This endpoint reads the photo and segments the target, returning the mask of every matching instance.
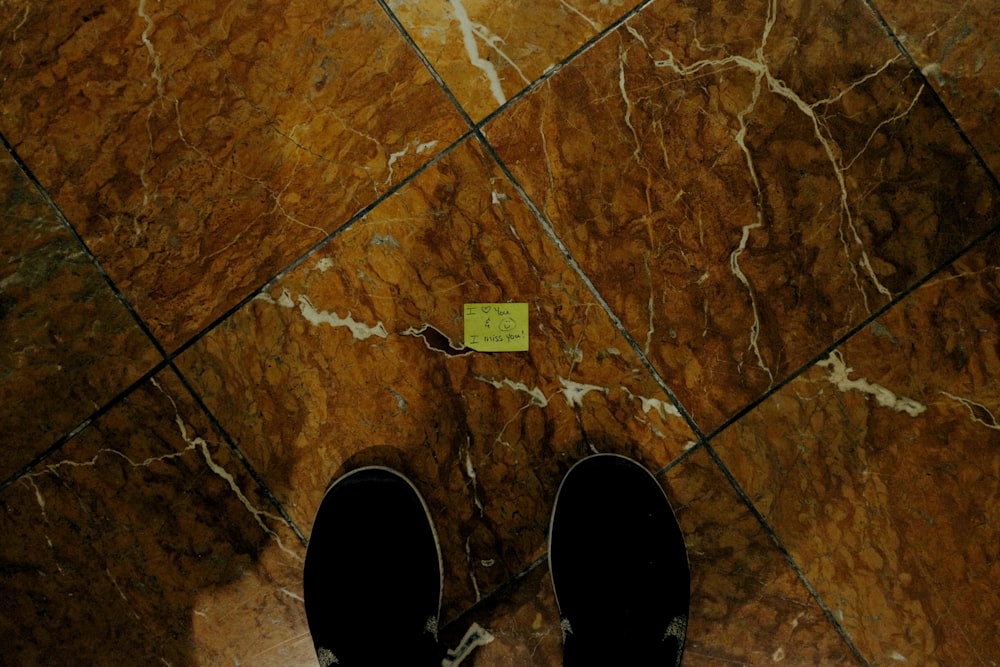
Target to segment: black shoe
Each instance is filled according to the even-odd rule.
[[[356,470],[338,479],[327,492],[316,515],[304,565],[304,596],[308,623],[321,667],[336,665],[343,667],[428,666],[440,664],[441,657],[436,638],[441,603],[442,575],[440,547],[426,504],[413,484],[401,474],[387,468],[369,467]]]
[[[690,597],[690,573],[684,539],[663,489],[645,468],[630,459],[612,454],[599,454],[579,461],[566,475],[557,494],[549,533],[549,562],[564,632],[564,663],[567,667],[625,665],[632,667],[679,665],[685,640]]]

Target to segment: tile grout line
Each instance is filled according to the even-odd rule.
[[[972,152],[977,162],[986,172],[995,185],[1000,189],[1000,176],[991,169],[978,149],[964,130],[949,106],[941,97],[936,88],[930,81],[911,53],[893,29],[882,13],[875,5],[873,0],[861,0],[882,27],[897,49],[910,65],[913,71],[917,74],[934,101],[940,106],[949,122],[959,135],[961,139]]]
[[[906,289],[902,290],[885,304],[831,343],[819,353],[788,374],[780,382],[776,383],[758,397],[736,412],[708,434],[705,441],[711,441],[749,413],[804,374],[811,368],[845,344],[877,320],[898,306],[910,296],[933,280],[967,254],[996,237],[1000,237],[1000,221],[960,249],[949,256],[936,267]]]
[[[473,132],[469,130],[462,134],[450,145],[435,155],[385,192],[350,216],[344,223],[253,289],[244,297],[177,347],[174,351],[167,354],[167,360],[172,362],[182,354],[273,285],[303,264],[318,252],[360,222],[376,208],[455,150],[472,136]]]
[[[297,524],[292,518],[271,488],[265,482],[262,475],[255,469],[230,434],[222,425],[214,413],[206,404],[200,394],[196,391],[187,378],[176,365],[172,359],[167,365],[172,370],[214,428],[221,437],[234,457],[241,463],[244,469],[251,477],[278,512],[281,517],[290,528],[304,547],[308,545],[308,540]]]
[[[764,515],[757,508],[750,497],[741,486],[715,450],[706,441],[704,448],[740,498],[786,561],[789,566],[817,604],[838,633],[861,664],[867,667],[870,663],[858,649],[850,635],[842,625],[833,612],[794,559]]]
[[[124,403],[130,395],[165,369],[171,368],[212,424],[219,432],[233,454],[237,458],[299,539],[305,545],[305,537],[272,491],[238,448],[233,440],[175,364],[174,359],[179,352],[169,354],[100,263],[94,253],[2,133],[0,133],[0,143],[54,214],[59,223],[69,232],[84,251],[117,300],[126,310],[160,355],[161,359],[129,386],[123,389],[74,427],[70,429],[28,463],[0,483],[0,492],[11,486],[61,449],[87,428],[113,409]]]
[[[552,224],[535,204],[505,163],[485,137],[477,127],[475,134],[486,152],[494,161],[505,175],[534,216],[541,229],[550,242],[554,244],[566,263],[582,282],[586,288],[611,320],[614,327],[625,339],[636,354],[643,366],[669,398],[700,443],[706,439],[703,432],[670,388],[664,378],[654,366],[589,277],[570,252],[556,232]]]
[[[36,190],[48,207],[52,210],[61,226],[67,230],[84,251],[92,264],[111,291],[116,301],[124,307],[141,331],[146,336],[163,359],[167,358],[166,350],[114,281],[107,272],[82,236],[72,224],[45,188],[36,177],[4,135],[0,132],[0,143],[9,154]]]
[[[486,116],[475,126],[480,129],[507,110],[511,106],[532,93],[565,67],[609,36],[620,29],[623,25],[642,12],[657,0],[644,0],[599,31],[558,63],[552,66],[544,72],[535,80],[515,94],[503,104]]]
[[[387,0],[375,0],[390,20],[410,48],[418,58],[435,81],[456,109],[470,129],[474,128],[476,124],[469,115],[422,50],[396,15],[389,6]]]
[[[131,394],[170,364],[165,360],[161,360],[134,382],[110,399],[75,426],[59,437],[47,448],[5,480],[0,481],[0,493],[12,485],[46,460],[58,452],[69,442],[91,425],[120,404],[124,403]]]

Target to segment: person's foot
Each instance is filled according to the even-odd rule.
[[[347,667],[394,665],[428,666],[441,663],[436,636],[441,604],[442,572],[439,542],[424,500],[411,482],[398,472],[382,467],[366,467],[351,472],[338,479],[327,492],[315,518],[304,565],[304,596],[308,623],[321,667],[332,665]]]
[[[662,487],[644,467],[628,458],[612,454],[600,454],[581,460],[568,472],[559,489],[553,511],[549,536],[549,562],[564,633],[564,666],[573,667],[588,665],[679,665],[683,651],[690,599],[690,573],[683,536]]]

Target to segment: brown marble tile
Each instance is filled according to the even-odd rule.
[[[542,554],[552,498],[564,471],[591,448],[629,453],[656,470],[671,460],[693,439],[687,425],[549,240],[516,192],[474,141],[456,149],[180,356],[179,365],[300,526],[307,527],[330,480],[351,466],[374,463],[394,466],[410,476],[429,500],[442,534],[448,578],[446,619],[509,579]],[[527,353],[454,354],[463,337],[463,303],[529,302],[531,347]]]
[[[56,10],[40,10],[31,2],[9,2],[0,7],[0,66],[5,74],[0,102],[0,129],[46,187],[159,338],[173,350],[458,137],[466,129],[457,111],[377,3],[258,2],[223,5],[195,1],[174,3],[79,0]]]
[[[160,360],[157,351],[113,293],[83,248],[39,194],[7,152],[0,148],[0,212],[4,218],[0,230],[0,406],[0,482],[4,481],[94,412],[98,407],[137,380]]]
[[[995,4],[989,0],[967,0],[961,3],[936,0],[930,2],[910,3],[899,0],[872,0],[901,42],[919,65],[994,173],[1000,173],[1000,140],[995,129],[994,120],[1000,113],[1000,60],[996,57],[1000,50],[1000,28],[995,17]]]
[[[665,484],[686,537],[692,573],[692,607],[683,665],[756,664],[825,665],[858,664],[849,648],[770,539],[707,454],[700,450],[669,472]],[[454,646],[470,622],[476,622],[494,634],[495,641],[477,650],[476,667],[508,665],[561,665],[561,640],[558,612],[546,563],[542,564],[492,600],[459,619],[445,634],[445,640]]]
[[[478,122],[553,67],[562,62],[581,46],[638,4],[637,0],[499,0],[387,0],[391,9],[470,116]]]
[[[220,442],[177,379],[169,370],[142,387],[67,444],[60,452],[0,492],[0,592],[5,604],[0,619],[5,664],[34,665],[244,664],[267,665],[316,664],[301,602],[302,546],[233,456]]]
[[[1000,249],[995,239],[946,270],[720,436],[713,444],[871,664],[993,664],[1000,661],[1000,597],[995,583],[1000,579],[1000,427],[995,417],[1000,409],[1000,390],[997,385],[1000,300]]]
[[[668,473],[666,485],[686,539],[692,575],[692,603],[684,665],[753,664],[831,665],[857,664],[849,647],[812,597],[797,575],[706,452],[700,450]]]
[[[487,137],[549,219],[565,244],[703,429],[710,431],[995,223],[998,197],[994,186],[882,28],[862,4],[754,2],[733,13],[725,3],[654,3],[486,126]]]

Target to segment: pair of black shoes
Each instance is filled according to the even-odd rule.
[[[563,628],[565,665],[569,667],[621,665],[680,665],[686,633],[690,574],[683,537],[666,496],[654,477],[642,466],[626,457],[601,453],[576,463],[563,480],[555,502],[549,532],[549,563]],[[365,467],[346,474],[331,486],[318,510],[306,556],[304,575],[305,604],[310,630],[321,667],[440,666],[445,655],[436,642],[443,583],[440,546],[424,500],[408,478],[386,467]]]

